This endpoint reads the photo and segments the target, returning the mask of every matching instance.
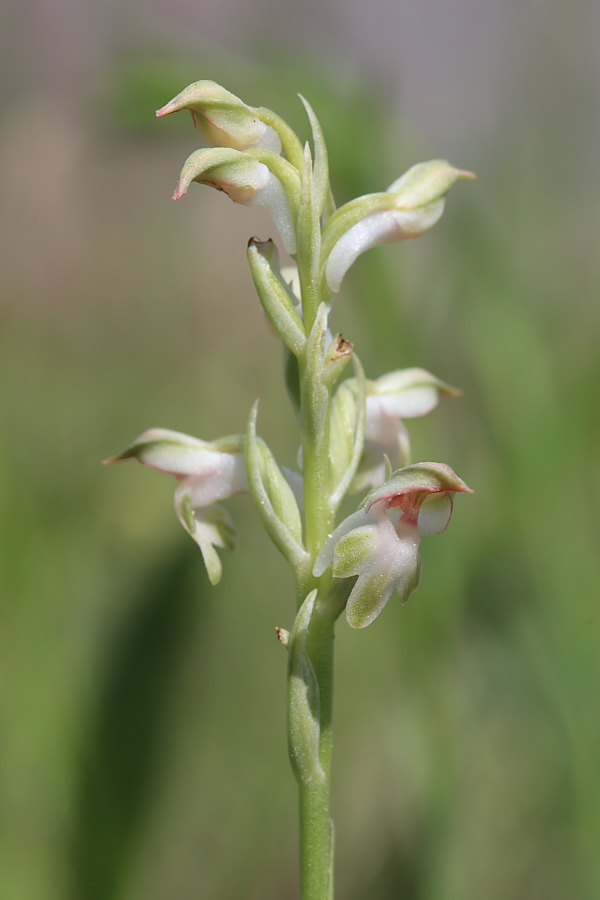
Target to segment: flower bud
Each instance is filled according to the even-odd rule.
[[[372,247],[419,236],[436,224],[442,214],[446,195],[450,188],[457,180],[474,178],[473,173],[457,169],[441,159],[415,165],[391,185],[385,193],[368,195],[352,201],[339,209],[330,219],[324,237],[325,280],[331,291],[339,291],[344,275],[358,256]]]
[[[213,81],[203,80],[192,83],[155,113],[158,118],[186,109],[190,111],[196,128],[208,142],[217,147],[226,147],[243,150],[253,147],[263,147],[279,153],[281,149],[281,143],[275,130],[258,118],[255,111],[236,96]]]

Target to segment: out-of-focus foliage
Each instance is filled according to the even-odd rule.
[[[148,56],[110,68],[97,104],[57,120],[36,100],[8,108],[1,148],[7,179],[0,368],[0,493],[3,711],[0,896],[22,900],[161,900],[295,898],[295,791],[285,755],[284,655],[272,627],[291,625],[292,596],[288,577],[244,497],[233,500],[242,541],[236,556],[225,555],[223,584],[211,590],[197,550],[175,521],[171,483],[131,464],[105,471],[98,462],[147,426],[160,425],[211,438],[242,429],[254,396],[262,396],[261,425],[285,464],[295,460],[293,416],[273,372],[282,362],[255,300],[245,262],[246,239],[253,233],[268,237],[268,220],[199,189],[175,206],[167,201],[181,162],[195,145],[194,131],[175,122],[154,123],[152,111],[190,80],[213,77],[253,103],[273,106],[306,134],[296,90],[306,95],[322,118],[338,201],[384,187],[423,153],[423,144],[383,112],[388,96],[366,77],[349,92],[319,67],[265,57],[261,68],[236,68],[230,60]],[[337,302],[336,323],[354,342],[370,377],[400,366],[424,366],[466,392],[411,428],[415,458],[448,461],[477,491],[458,501],[451,533],[423,545],[423,585],[407,607],[391,603],[375,626],[357,634],[339,624],[335,775],[339,895],[346,900],[562,900],[600,897],[600,778],[598,560],[593,513],[598,495],[598,310],[590,235],[595,223],[585,184],[570,164],[581,160],[575,132],[566,150],[550,103],[525,138],[520,106],[512,133],[500,134],[492,152],[467,145],[457,164],[477,169],[481,181],[452,197],[441,225],[422,241],[373,251],[358,262]],[[46,138],[33,154],[30,130]]]

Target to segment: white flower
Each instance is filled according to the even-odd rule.
[[[241,438],[235,436],[208,443],[182,433],[165,429],[155,428],[144,432],[122,452],[106,460],[107,464],[133,458],[145,465],[173,475],[180,481],[175,493],[175,507],[180,522],[196,542],[201,550],[209,578],[213,585],[221,581],[222,565],[215,548],[233,549],[235,545],[235,529],[229,515],[217,503],[247,489],[244,461],[241,451]]]
[[[446,194],[456,180],[476,177],[470,172],[457,169],[444,160],[434,160],[415,165],[390,185],[386,192],[360,197],[344,205],[333,214],[327,224],[323,239],[325,265],[324,274],[329,290],[338,292],[345,274],[358,256],[372,247],[419,236],[436,224],[443,212]]]
[[[438,463],[418,463],[396,471],[381,487],[368,495],[361,509],[342,522],[324,545],[315,563],[313,574],[318,578],[331,564],[334,577],[343,578],[358,576],[347,602],[346,617],[352,628],[364,628],[377,617],[395,589],[402,602],[406,602],[418,585],[420,572],[419,545],[421,536],[440,533],[447,527],[452,513],[454,493],[472,491],[449,467]]]
[[[367,381],[366,393],[365,444],[360,466],[352,484],[352,491],[378,486],[385,479],[386,465],[383,454],[387,455],[393,470],[407,464],[410,457],[410,440],[403,419],[424,416],[436,407],[440,396],[459,396],[461,392],[422,368],[409,368],[390,372],[373,381]]]
[[[288,195],[282,183],[267,164],[245,153],[229,148],[211,148],[194,151],[188,158],[181,171],[178,183],[173,194],[173,199],[178,199],[186,194],[192,182],[207,184],[225,193],[235,202],[245,205],[259,205],[267,209],[280,233],[285,248],[288,253],[296,253],[296,241],[294,223]],[[283,160],[264,150],[265,157],[271,161],[277,160],[280,170],[289,175],[291,167]]]

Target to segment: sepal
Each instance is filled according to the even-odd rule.
[[[364,511],[369,512],[376,504],[382,504],[385,508],[402,507],[405,498],[411,495],[424,495],[445,492],[463,492],[472,493],[472,490],[448,465],[434,462],[423,462],[410,465],[396,471],[392,475],[384,484],[370,492],[366,497],[363,504]],[[424,500],[426,496],[420,496],[420,501]]]
[[[189,110],[196,128],[208,142],[218,147],[227,147],[242,150],[257,146],[265,147],[277,153],[281,151],[281,142],[275,130],[258,118],[255,111],[235,95],[213,81],[204,80],[191,83],[175,97],[155,113],[158,118],[183,110]]]
[[[245,153],[229,148],[212,148],[198,150],[192,153],[185,162],[172,198],[177,200],[187,193],[192,182],[206,184],[226,193],[233,201],[245,205],[259,205],[267,209],[278,229],[287,252],[294,253],[296,248],[293,208],[294,202],[294,191],[297,187],[297,177],[292,167],[284,160],[268,151],[251,151]],[[285,173],[288,177],[285,186],[272,169]]]

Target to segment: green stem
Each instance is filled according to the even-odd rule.
[[[318,701],[309,713],[305,705],[290,706],[289,717],[306,716],[308,730],[317,718],[319,738],[318,743],[318,760],[310,758],[310,745],[306,745],[306,760],[298,759],[298,745],[293,763],[299,790],[301,900],[333,900],[333,826],[330,807],[331,781],[333,673],[334,618],[322,616],[317,608],[311,619],[302,651],[306,657],[316,684]],[[290,692],[290,703],[294,704],[294,694]]]

